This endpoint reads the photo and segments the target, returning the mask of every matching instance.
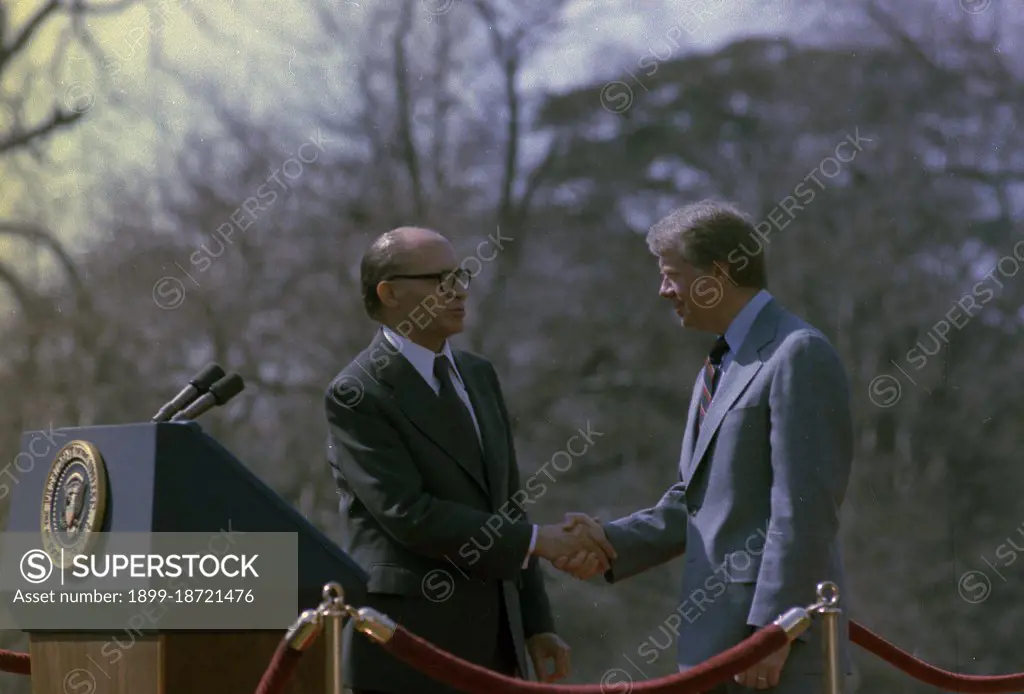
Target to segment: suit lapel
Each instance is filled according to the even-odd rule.
[[[691,459],[689,476],[687,483],[695,476],[704,458],[711,441],[725,416],[746,387],[763,365],[760,359],[756,358],[752,361],[741,365],[738,360],[733,362],[713,398],[699,432]]]
[[[466,443],[459,440],[448,426],[441,409],[437,406],[438,398],[432,389],[411,364],[389,343],[380,331],[371,346],[370,353],[377,367],[380,378],[391,386],[395,403],[409,419],[422,433],[433,441],[468,474],[474,479],[484,494],[490,498],[482,469],[473,458],[464,453]]]
[[[755,376],[762,369],[764,363],[759,353],[762,347],[774,339],[780,315],[779,310],[774,301],[770,301],[763,308],[755,320],[742,346],[724,376],[716,391],[697,437],[684,480],[687,486],[696,475],[706,456],[709,446],[724,418]],[[700,387],[699,381],[695,389]]]
[[[680,481],[683,481],[690,464],[697,435],[696,424],[703,376],[703,372],[699,372],[692,391],[690,406],[688,412],[686,427],[680,453],[679,470]]]
[[[487,478],[490,483],[490,497],[496,509],[505,502],[509,493],[508,482],[507,456],[503,454],[506,439],[500,413],[484,377],[463,357],[461,352],[453,352],[458,369],[464,381],[480,429],[483,446],[483,458],[487,471]]]

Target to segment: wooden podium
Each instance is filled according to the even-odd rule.
[[[74,428],[59,430],[58,448],[75,441],[89,443],[101,459],[105,489],[101,531],[115,533],[190,532],[214,534],[228,532],[295,532],[298,539],[298,588],[296,617],[320,604],[324,583],[339,582],[349,604],[364,604],[367,574],[351,559],[194,422],[174,422]],[[253,694],[289,624],[276,631],[161,631],[141,618],[117,632],[58,632],[29,630],[33,694]],[[40,459],[20,480],[9,511],[8,533],[40,533],[44,492],[55,488],[51,459]],[[328,633],[326,629],[304,656],[288,692],[307,694],[329,694]],[[21,449],[29,455],[34,433],[22,435]]]

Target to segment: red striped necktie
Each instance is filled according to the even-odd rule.
[[[702,424],[709,408],[720,376],[722,358],[730,348],[723,335],[719,336],[716,340],[709,354],[705,360],[703,372],[702,392],[699,404],[698,429]]]

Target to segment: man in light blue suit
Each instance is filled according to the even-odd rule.
[[[815,603],[817,583],[832,580],[845,595],[845,578],[839,540],[839,517],[851,470],[852,427],[847,376],[836,351],[822,333],[785,309],[768,292],[762,242],[748,218],[730,205],[705,201],[676,211],[650,229],[647,243],[660,262],[661,296],[672,302],[683,326],[718,336],[694,384],[679,463],[678,480],[653,507],[603,525],[583,514],[567,514],[567,528],[608,538],[618,555],[604,577],[616,583],[684,554],[686,561],[679,612],[678,662],[681,669],[692,667],[740,642],[790,608]],[[786,694],[808,694],[822,691],[822,649],[820,629],[817,625],[793,643],[716,690],[715,694],[767,689]],[[584,580],[597,573],[596,562],[581,555],[555,565]],[[846,611],[840,625],[842,665],[849,671]]]

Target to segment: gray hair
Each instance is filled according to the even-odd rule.
[[[401,235],[393,230],[384,233],[377,237],[365,253],[361,261],[360,273],[361,295],[365,311],[371,319],[379,320],[382,308],[381,302],[376,290],[378,284],[392,274],[397,271],[401,258]]]
[[[767,275],[762,244],[749,217],[731,203],[709,200],[704,200],[678,209],[652,226],[647,235],[647,243],[651,252],[658,257],[669,256],[678,258],[699,269],[709,271],[716,266],[726,271],[737,286],[767,288]]]

